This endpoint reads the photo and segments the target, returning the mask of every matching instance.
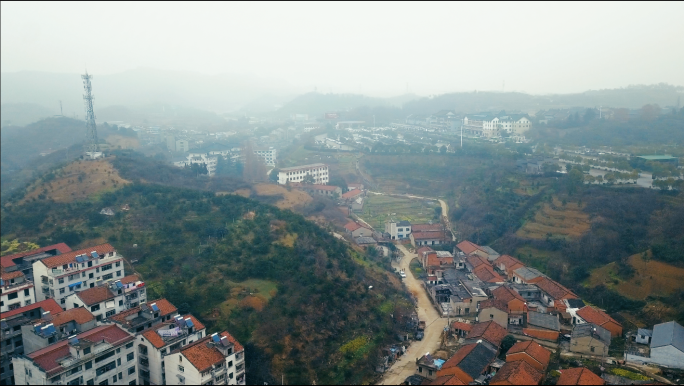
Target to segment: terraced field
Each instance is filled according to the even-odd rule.
[[[591,223],[587,214],[581,211],[577,203],[567,203],[564,205],[557,198],[553,198],[553,205],[547,203],[535,214],[534,218],[525,223],[515,234],[521,238],[536,239],[545,239],[549,234],[553,237],[575,238],[580,236],[591,228]]]

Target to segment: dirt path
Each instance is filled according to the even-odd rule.
[[[440,347],[441,334],[444,328],[447,324],[447,319],[440,316],[433,306],[429,299],[427,294],[420,281],[416,280],[411,273],[409,267],[410,261],[417,255],[409,252],[403,245],[399,244],[396,246],[405,254],[400,263],[393,262],[391,266],[401,269],[403,268],[408,276],[403,280],[409,291],[415,295],[418,301],[417,312],[420,320],[426,321],[425,338],[421,341],[416,341],[410,345],[405,355],[399,358],[385,374],[379,384],[394,385],[402,383],[407,377],[416,373],[417,368],[416,363],[416,359],[428,352],[433,353]]]

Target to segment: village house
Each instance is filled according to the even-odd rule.
[[[364,192],[363,190],[355,189],[344,193],[340,196],[341,200],[348,202],[351,202],[359,198],[364,196]]]
[[[359,183],[348,183],[347,186],[347,191],[358,190],[364,191],[364,185]]]
[[[134,344],[135,337],[115,325],[103,325],[71,337],[70,338],[34,352],[14,359],[14,374],[17,384],[39,384],[43,385],[72,384],[132,384],[138,380],[138,375],[136,369],[137,359]]]
[[[23,354],[25,350],[25,346],[23,340],[23,326],[40,317],[44,313],[55,313],[63,311],[61,307],[52,299],[48,299],[43,301],[2,313],[2,319],[0,322],[0,342],[2,342],[2,354],[0,357],[0,381],[5,385],[12,385],[16,384],[14,377],[12,361],[12,357]]]
[[[565,311],[565,306],[562,300],[569,299],[576,299],[579,297],[568,289],[547,277],[545,277],[535,283],[535,284],[541,291],[541,301],[544,306],[548,308],[552,308],[558,311]]]
[[[494,268],[490,265],[484,264],[478,267],[473,269],[473,273],[477,278],[486,283],[504,283],[505,279],[495,272]]]
[[[495,289],[492,293],[493,298],[505,302],[507,306],[508,318],[508,324],[521,325],[523,322],[523,315],[527,310],[526,303],[520,294],[508,285],[504,285]]]
[[[667,366],[681,369],[684,368],[684,327],[673,321],[659,324],[654,326],[650,348],[650,358],[649,362],[662,366]]]
[[[543,373],[535,368],[525,361],[515,361],[513,362],[506,362],[504,366],[489,380],[489,385],[539,385],[543,377]]]
[[[565,306],[565,310],[566,316],[569,321],[572,325],[578,324],[578,320],[580,320],[580,324],[582,319],[577,316],[577,311],[582,308],[585,307],[585,303],[580,299],[564,299],[563,302]]]
[[[340,187],[329,185],[310,185],[302,184],[295,186],[298,188],[306,192],[310,195],[314,196],[315,195],[320,195],[329,197],[334,198],[342,196],[342,190]]]
[[[473,255],[477,255],[488,259],[489,255],[483,248],[469,241],[465,240],[456,245],[454,253],[456,255],[460,252],[467,256]]]
[[[521,267],[514,270],[512,276],[513,282],[517,284],[533,284],[538,282],[547,277],[539,271],[533,268],[527,267]]]
[[[651,342],[653,331],[653,330],[641,328],[638,328],[637,333],[635,339],[636,343],[649,345]]]
[[[87,309],[81,308],[53,313],[48,311],[41,315],[30,323],[21,326],[24,351],[27,354],[38,350],[65,339],[72,335],[87,331],[96,327],[97,323],[94,316]]]
[[[418,255],[419,260],[426,271],[428,275],[433,275],[440,279],[443,275],[444,269],[452,267],[454,263],[452,253],[445,251],[424,251]]]
[[[437,377],[433,384],[445,385],[443,384],[468,384],[485,375],[490,365],[496,358],[496,351],[484,344],[480,343],[471,343],[463,346],[450,358],[443,364],[441,369],[437,373]]]
[[[470,331],[471,331],[473,324],[460,321],[454,321],[451,325],[451,333],[458,338],[465,338]]]
[[[389,234],[391,240],[400,240],[406,238],[408,238],[411,232],[411,226],[410,222],[403,220],[398,222],[394,221],[389,221],[389,220],[385,222],[385,232]]]
[[[415,227],[409,235],[411,242],[414,247],[429,245],[439,245],[445,243],[445,233],[443,230],[437,231],[415,231]]]
[[[223,331],[203,338],[183,348],[175,350],[165,357],[166,385],[197,385],[211,383],[215,385],[245,385],[245,373],[244,350],[243,346],[227,332]]]
[[[470,332],[465,339],[465,344],[476,343],[481,340],[483,344],[487,345],[492,350],[498,352],[499,347],[504,337],[508,334],[506,329],[494,321],[487,321],[474,324]]]
[[[539,371],[543,373],[545,372],[549,364],[552,352],[532,340],[531,340],[527,341],[518,342],[512,346],[506,354],[506,362],[524,361]]]
[[[418,371],[418,375],[419,375],[430,380],[433,380],[437,378],[437,373],[442,367],[445,362],[443,359],[435,358],[428,353],[423,356],[417,360]]]
[[[603,385],[606,383],[603,379],[592,372],[586,368],[582,367],[578,368],[574,368],[558,370],[561,374],[556,383],[557,386],[566,385]]]
[[[587,323],[574,326],[571,334],[570,351],[590,355],[603,356],[607,356],[611,340],[611,336],[609,331],[601,327],[588,323]]]
[[[504,328],[508,328],[508,309],[507,304],[503,301],[496,299],[489,299],[484,301],[480,302],[479,306],[478,321],[480,322],[491,321],[495,322]]]
[[[34,285],[32,281],[28,280],[22,271],[5,272],[4,268],[0,267],[0,312],[3,313],[30,305],[36,301]]]
[[[611,337],[618,337],[622,335],[622,325],[603,311],[602,311],[590,306],[585,306],[576,312],[575,324],[591,323],[602,327],[611,332]]]
[[[535,285],[529,284],[511,284],[511,288],[514,290],[525,300],[527,309],[532,310],[539,312],[546,312],[546,307],[542,305],[541,300],[541,296],[542,291]]]
[[[372,230],[358,223],[350,221],[345,226],[346,231],[352,238],[365,237],[372,237]]]
[[[507,255],[500,255],[497,259],[493,261],[493,266],[505,275],[510,279],[512,279],[514,271],[519,268],[525,267],[523,263],[511,256]]]
[[[40,281],[41,290],[36,293],[37,300],[44,300],[48,298],[53,298],[66,310],[66,297],[72,293],[85,288],[93,287],[98,283],[111,281],[123,277],[123,260],[111,245],[107,243],[42,259],[34,262],[33,267],[34,276]]]
[[[558,340],[560,333],[560,323],[558,315],[532,311],[527,312],[527,323],[526,328],[523,329],[523,334],[540,339],[555,342]]]

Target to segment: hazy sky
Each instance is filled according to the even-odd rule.
[[[3,72],[27,70],[80,73],[86,65],[90,73],[109,74],[140,67],[193,71],[212,75],[222,73],[247,74],[286,81],[303,90],[354,92],[383,96],[401,94],[408,90],[420,94],[476,90],[501,90],[505,80],[505,89],[535,93],[563,93],[664,82],[684,86],[684,2],[555,4],[529,3],[326,3],[56,3],[1,2],[1,68]]]

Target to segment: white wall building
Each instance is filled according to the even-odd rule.
[[[411,233],[411,224],[407,221],[403,220],[398,222],[394,221],[389,221],[385,222],[385,232],[389,234],[392,240],[399,239],[403,239],[408,238]]]
[[[278,183],[283,185],[289,182],[297,182],[302,183],[305,176],[310,175],[314,177],[314,184],[319,184],[323,185],[327,184],[329,180],[328,167],[327,165],[320,163],[313,164],[280,169],[278,176]]]
[[[218,160],[218,156],[212,156],[205,153],[190,153],[186,158],[186,160],[174,162],[174,165],[180,167],[188,167],[193,164],[206,164],[207,170],[207,175],[212,176],[215,174],[216,169]]]
[[[98,284],[122,278],[124,273],[123,260],[116,252],[109,243],[66,253],[34,262],[33,267],[34,278],[40,283],[41,290],[36,293],[36,300],[40,301],[49,298],[53,298],[66,310],[66,298],[73,293],[86,288],[91,288]]]
[[[174,351],[165,358],[166,366],[166,385],[202,385],[210,383],[214,385],[245,385],[245,373],[244,350],[241,344],[225,331],[219,334],[215,333],[181,349]]]
[[[34,283],[27,279],[22,271],[8,272],[10,273],[2,272],[0,279],[0,312],[3,313],[29,305],[36,302]]]
[[[95,316],[98,321],[101,321],[130,308],[135,307],[141,302],[145,301],[145,292],[144,282],[138,280],[138,275],[131,275],[122,279],[91,288],[86,289],[72,294],[67,297],[66,304],[67,309],[82,307],[86,308]]]
[[[277,151],[274,147],[270,147],[267,149],[256,149],[254,150],[254,154],[255,154],[261,158],[265,163],[268,166],[274,167],[275,166],[277,161],[276,156]]]
[[[189,151],[189,141],[185,140],[176,140],[175,145],[176,148],[175,149],[176,151],[187,152]]]
[[[71,337],[67,340],[59,342],[29,354],[14,358],[13,363],[16,384],[25,385],[84,385],[117,384],[121,385],[136,384],[138,378],[137,369],[136,350],[134,346],[134,336],[115,325],[103,325]]]

